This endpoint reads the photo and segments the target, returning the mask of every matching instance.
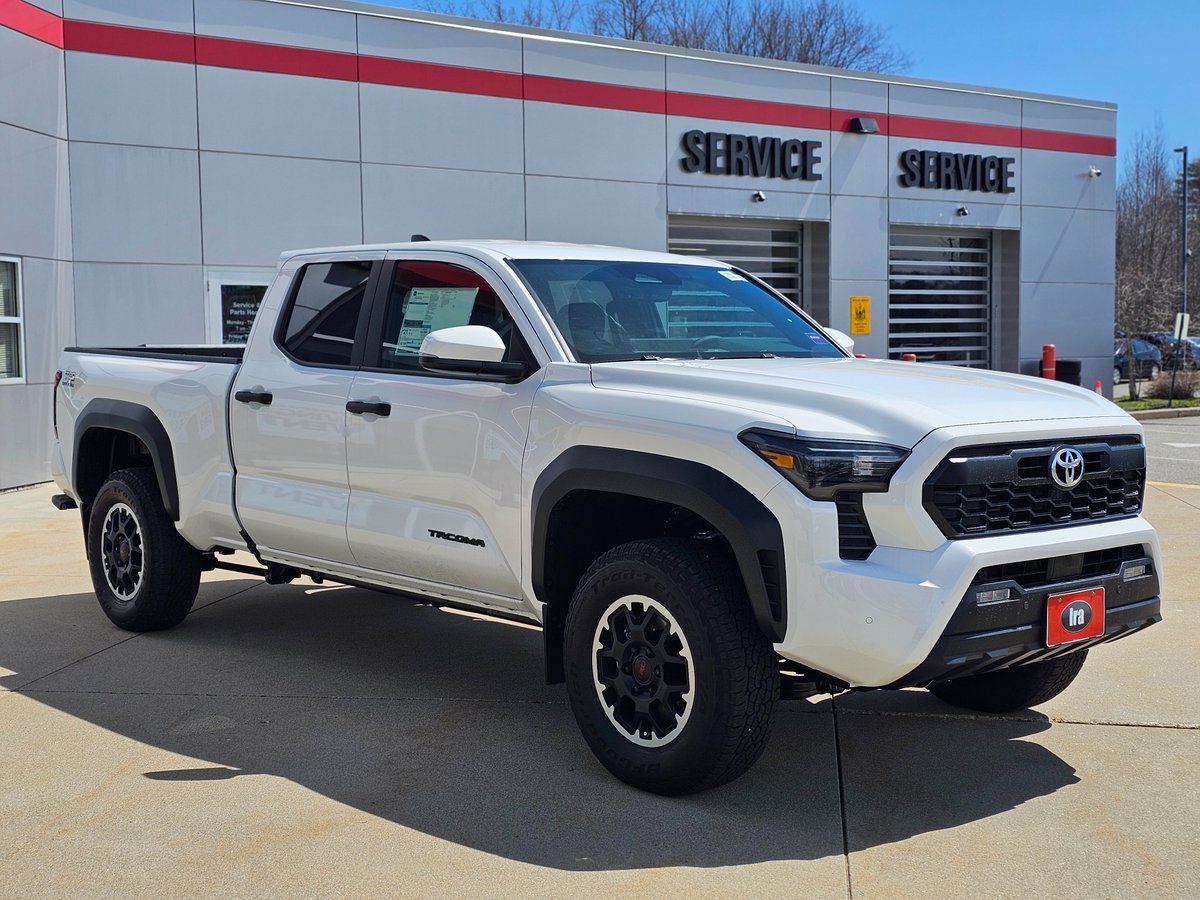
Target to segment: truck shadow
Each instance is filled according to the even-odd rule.
[[[709,867],[836,856],[843,852],[842,809],[845,803],[850,848],[861,849],[988,818],[1079,781],[1071,765],[1025,738],[1050,726],[1040,715],[991,720],[966,717],[838,712],[836,735],[832,700],[782,703],[771,742],[760,764],[731,785],[700,795],[670,800],[635,791],[611,777],[593,758],[579,735],[562,689],[541,684],[541,634],[535,630],[457,615],[406,600],[355,589],[325,589],[299,584],[283,587],[259,586],[197,611],[175,630],[127,640],[104,621],[90,594],[0,602],[0,666],[17,671],[0,682],[37,702],[138,742],[190,758],[178,766],[126,776],[161,784],[165,802],[181,803],[196,785],[266,774],[284,778],[343,804],[435,837],[511,859],[566,870],[613,870],[668,866]],[[20,671],[51,671],[28,642],[42,624],[47,648],[63,621],[75,621],[102,650],[27,685]]]

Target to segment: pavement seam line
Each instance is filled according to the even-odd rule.
[[[31,685],[59,673],[72,666],[76,665],[124,644],[141,636],[148,632],[139,632],[68,663],[54,670],[12,689],[14,693],[19,692],[24,693]],[[194,611],[198,613],[218,603],[258,586],[252,585],[225,597],[220,598]],[[53,691],[39,691],[47,694]]]
[[[1173,730],[1200,730],[1200,724],[1151,722],[1121,722],[1113,720],[1090,720],[1053,717],[977,714],[948,712],[942,713],[915,711],[857,709],[843,709],[842,712],[849,715],[947,719],[967,721],[1006,722],[1042,722],[1047,721],[1053,724],[1087,725],[1100,726],[1162,729]]]
[[[848,841],[848,829],[845,794],[845,786],[839,728],[837,698],[831,697],[833,727],[839,798],[842,831],[843,853],[847,896],[849,900],[853,900],[853,891]]]
[[[1177,495],[1167,490],[1160,486],[1156,486],[1159,491],[1165,495],[1180,502],[1189,507],[1200,510],[1200,507]]]
[[[169,691],[163,692],[143,691],[57,689],[35,689],[27,693],[47,694],[167,697],[186,697],[228,699],[316,700],[386,701],[422,703],[426,702],[435,703],[451,702],[551,706],[568,705],[566,700],[528,700],[505,698],[435,697],[390,696],[378,695],[323,695],[293,694],[253,694]]]

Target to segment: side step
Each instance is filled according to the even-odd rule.
[[[52,504],[61,511],[78,509],[77,503],[75,499],[65,494],[56,494],[51,499]]]

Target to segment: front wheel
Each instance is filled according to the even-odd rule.
[[[1087,649],[1075,651],[1053,659],[1015,666],[995,672],[969,676],[931,685],[929,691],[945,702],[955,706],[990,713],[1005,713],[1028,708],[1048,701],[1066,689],[1079,673],[1087,657]]]
[[[736,565],[718,546],[707,552],[694,542],[660,539],[629,542],[602,555],[581,578],[568,613],[563,644],[568,694],[578,724],[593,753],[614,775],[636,787],[659,794],[676,795],[712,788],[737,778],[755,762],[765,747],[778,692],[778,673],[773,648],[754,620]]]
[[[1119,385],[1122,380],[1122,375],[1120,367],[1114,367],[1113,374],[1113,385]]]
[[[140,468],[119,470],[101,487],[92,504],[87,535],[89,564],[96,596],[109,619],[121,629],[139,632],[169,628],[181,622],[190,611],[198,591],[202,556],[180,536],[164,507],[152,470]]]

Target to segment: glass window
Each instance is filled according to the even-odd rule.
[[[351,364],[357,328],[372,264],[368,261],[308,264],[297,275],[298,282],[283,333],[282,344],[287,353],[299,361],[318,365],[347,366]]]
[[[23,369],[22,360],[23,354],[22,305],[19,261],[9,258],[0,258],[0,381],[23,379]]]
[[[793,306],[731,269],[672,263],[577,260],[514,260],[514,264],[579,361],[588,363],[654,357],[696,358],[813,357],[837,358],[845,355]]]
[[[481,276],[466,268],[441,262],[401,261],[396,264],[392,277],[383,321],[377,366],[384,369],[428,373],[419,363],[419,350],[424,337],[433,330],[466,325],[481,325],[493,329],[506,344],[505,361],[531,363],[532,357],[511,316],[497,294]]]

